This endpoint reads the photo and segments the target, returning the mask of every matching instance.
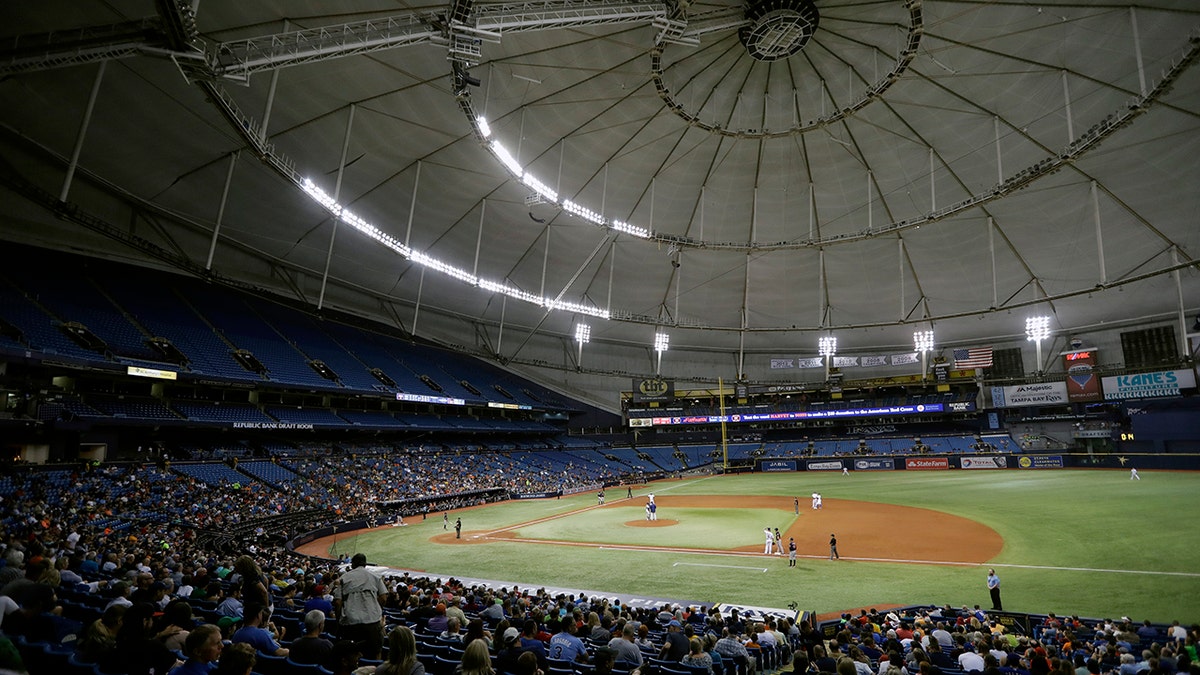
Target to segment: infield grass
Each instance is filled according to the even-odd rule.
[[[445,545],[430,540],[443,533],[440,513],[410,526],[340,538],[336,552],[364,551],[372,562],[443,576],[459,576],[705,602],[733,602],[782,608],[793,602],[819,613],[879,604],[945,603],[990,606],[984,580],[988,564],[998,568],[1006,610],[1069,613],[1098,617],[1129,616],[1139,620],[1200,622],[1200,550],[1191,518],[1200,511],[1200,472],[1142,472],[1143,481],[1130,481],[1128,472],[1097,470],[1002,471],[858,472],[848,476],[812,472],[700,478],[658,483],[650,487],[660,495],[797,495],[806,509],[810,492],[822,492],[828,510],[844,499],[922,507],[982,522],[997,531],[1005,542],[1001,553],[984,565],[959,566],[846,560],[830,563],[819,550],[790,570],[785,559],[758,556],[736,557],[665,551],[617,550],[587,543],[723,549],[760,544],[763,524],[785,528],[793,513],[774,509],[660,509],[660,517],[680,520],[678,525],[660,528],[628,527],[624,522],[644,518],[642,489],[630,507],[583,510],[596,504],[591,493],[561,499],[509,502],[450,514],[463,517],[465,537],[550,518],[515,530],[520,537],[576,543],[572,545],[505,540],[473,545]],[[923,522],[881,522],[868,525],[891,530],[898,559],[903,559],[904,543],[923,536]],[[853,541],[841,541],[842,555],[853,559]]]

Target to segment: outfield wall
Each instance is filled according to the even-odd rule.
[[[883,471],[906,470],[937,471],[942,470],[988,470],[1007,469],[1026,470],[1072,468],[1085,468],[1175,470],[1200,470],[1200,454],[1137,454],[1116,452],[1103,455],[1082,453],[1039,453],[967,455],[922,455],[803,458],[758,458],[754,470],[761,473],[807,471],[841,472],[845,468],[851,471]]]

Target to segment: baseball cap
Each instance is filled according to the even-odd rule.
[[[682,624],[679,621],[675,620],[671,620],[667,625],[667,627],[671,627],[682,628]]]
[[[509,627],[504,631],[503,638],[505,643],[511,642],[517,640],[520,634],[517,628],[513,627]]]
[[[234,616],[225,616],[220,618],[217,622],[218,627],[223,628],[227,628],[235,625],[241,622],[241,618]]]

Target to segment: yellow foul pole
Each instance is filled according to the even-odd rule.
[[[720,403],[721,429],[721,441],[723,461],[723,470],[727,471],[729,466],[728,461],[728,451],[727,444],[725,407],[723,387],[723,378],[718,377],[718,394]]]

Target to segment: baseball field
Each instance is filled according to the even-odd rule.
[[[624,487],[607,489],[605,506],[598,506],[594,491],[559,499],[516,501],[450,512],[450,528],[444,531],[441,513],[408,521],[408,527],[384,527],[312,542],[303,550],[317,554],[365,552],[370,562],[435,576],[457,576],[706,602],[727,602],[781,608],[793,603],[821,614],[859,607],[929,603],[991,607],[984,579],[989,566],[1000,575],[1005,610],[1189,622],[1200,622],[1200,547],[1193,518],[1200,510],[1200,472],[1143,472],[1136,482],[1123,470],[958,470],[836,473],[808,472],[688,478],[635,487],[630,500]],[[799,554],[797,567],[789,568],[786,555],[764,555],[763,527],[780,528],[784,543],[795,537]],[[645,520],[646,495],[653,491],[658,507],[658,522]],[[837,534],[841,560],[829,561],[829,535]],[[821,510],[811,509],[813,491],[824,497]],[[454,519],[463,521],[462,539],[455,539]]]

